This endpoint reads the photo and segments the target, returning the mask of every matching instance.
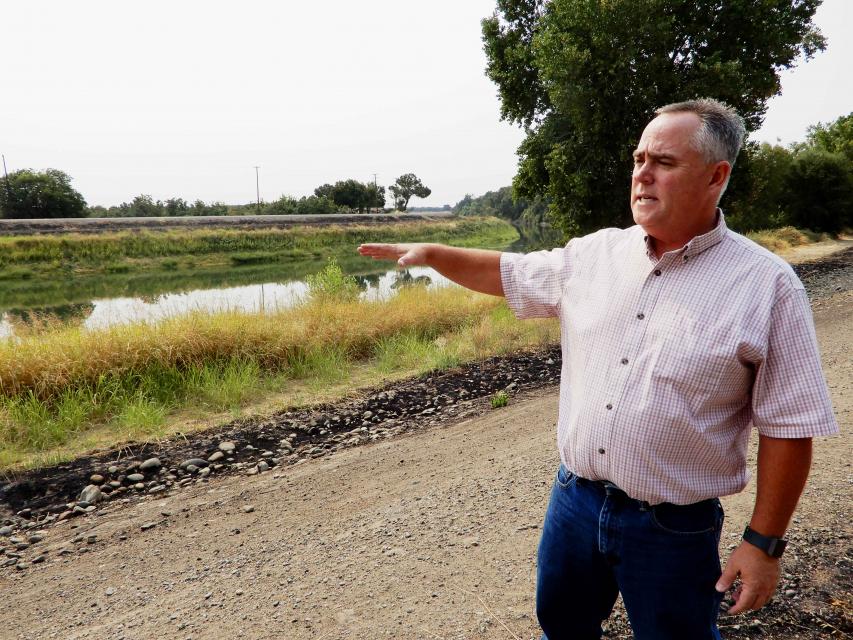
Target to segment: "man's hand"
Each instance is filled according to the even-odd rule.
[[[427,257],[429,244],[425,243],[406,243],[398,244],[370,243],[359,245],[358,252],[363,256],[370,257],[376,260],[396,260],[399,267],[404,268],[414,266],[427,266]]]
[[[735,604],[727,613],[734,615],[749,610],[757,610],[769,601],[775,591],[780,573],[780,564],[778,558],[772,558],[763,551],[744,540],[731,554],[724,570],[716,585],[716,590],[722,593],[729,589],[739,575],[742,583],[733,594]]]

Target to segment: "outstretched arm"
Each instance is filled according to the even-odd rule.
[[[500,271],[500,260],[501,252],[488,250],[459,248],[430,243],[412,243],[392,244],[372,243],[359,245],[358,252],[362,255],[375,259],[395,260],[400,267],[423,266],[431,267],[447,278],[467,288],[479,292],[499,296],[504,295]]]
[[[812,438],[783,439],[760,436],[759,441],[756,501],[749,527],[766,536],[783,537],[803,489],[810,469],[812,453]],[[776,588],[780,571],[778,558],[772,558],[763,551],[744,540],[732,553],[717,584],[717,590],[722,592],[728,589],[739,574],[743,585],[735,594],[736,604],[728,612],[734,614],[761,608],[772,596]]]

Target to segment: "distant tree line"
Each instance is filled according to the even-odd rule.
[[[726,213],[727,226],[743,232],[777,228],[789,225],[821,232],[837,233],[853,226],[853,112],[827,124],[818,124],[809,128],[805,141],[788,146],[747,143],[739,156],[730,186],[720,204]],[[547,198],[530,199],[514,194],[513,187],[507,186],[478,197],[467,195],[452,208],[459,215],[493,215],[511,220],[521,226],[531,226],[544,221],[552,221],[553,211]],[[622,180],[624,208],[629,216],[628,183]]]
[[[0,215],[5,218],[124,217],[222,216],[227,215],[297,215],[351,213],[362,213],[386,209],[386,187],[350,179],[317,187],[312,195],[299,198],[283,195],[276,201],[230,205],[220,202],[206,203],[198,199],[191,203],[179,197],[155,201],[150,195],[140,194],[129,201],[112,207],[94,206],[88,207],[82,195],[71,186],[71,178],[60,170],[50,169],[40,172],[27,169],[11,173],[7,178],[0,178]],[[411,197],[426,198],[431,192],[414,173],[401,175],[389,188],[396,208],[405,212]]]

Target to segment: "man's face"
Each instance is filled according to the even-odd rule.
[[[702,122],[696,114],[687,112],[662,114],[653,119],[645,129],[634,153],[634,167],[632,175],[631,205],[634,221],[654,238],[680,237],[687,230],[695,228],[706,215],[709,207],[715,208],[718,191],[710,188],[715,166],[707,164],[703,156],[691,146],[690,141]]]

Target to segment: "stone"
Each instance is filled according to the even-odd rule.
[[[230,454],[236,449],[236,445],[232,442],[228,441],[223,442],[219,443],[218,447],[220,451],[226,454]]]
[[[128,475],[126,479],[129,483],[133,484],[141,482],[145,479],[144,475],[140,473],[133,473]]]
[[[103,475],[99,474],[94,474],[90,476],[90,483],[95,484],[99,485],[103,483],[105,479]]]
[[[0,527],[0,536],[6,537],[10,536],[13,532],[13,528],[10,526],[2,526],[4,527]]]
[[[200,458],[193,458],[186,460],[179,465],[181,468],[186,469],[191,466],[196,466],[194,467],[200,468],[208,466],[208,461]]]
[[[160,459],[156,457],[153,457],[146,460],[140,465],[139,469],[144,472],[158,470],[162,465]]]
[[[254,512],[255,508],[253,505],[244,505],[242,509],[244,513],[249,513]]]
[[[89,484],[81,492],[78,498],[78,507],[80,502],[86,502],[87,506],[91,504],[95,504],[103,498],[103,494],[98,486],[94,484]]]
[[[264,461],[260,461],[257,466],[259,472],[262,473],[268,470],[269,469],[269,465],[268,463]]]
[[[208,457],[207,461],[210,463],[214,463],[220,460],[224,459],[225,455],[222,451],[216,451]]]
[[[156,526],[156,522],[149,522],[141,525],[141,529],[142,531],[146,531]]]

